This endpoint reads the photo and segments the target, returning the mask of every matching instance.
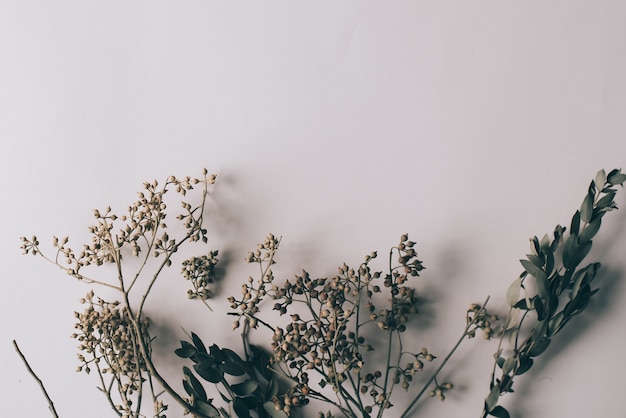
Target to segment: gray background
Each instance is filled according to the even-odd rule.
[[[252,272],[240,260],[270,232],[284,236],[279,257],[281,278],[306,269],[316,276],[332,275],[341,263],[357,264],[372,250],[386,251],[406,231],[415,242],[427,269],[416,286],[427,301],[419,344],[442,356],[461,332],[466,305],[492,295],[493,308],[505,307],[504,292],[521,270],[518,260],[528,252],[528,237],[551,232],[557,223],[568,224],[596,171],[626,164],[626,4],[618,1],[522,1],[314,2],[179,2],[5,1],[0,2],[0,170],[3,180],[1,240],[3,262],[0,357],[0,415],[8,417],[46,417],[46,402],[14,351],[10,341],[17,338],[64,417],[113,416],[105,400],[95,389],[96,377],[76,373],[75,341],[70,338],[79,298],[90,290],[39,259],[20,257],[18,236],[37,234],[45,246],[53,235],[70,235],[77,247],[86,239],[92,209],[110,206],[122,212],[145,180],[199,174],[203,166],[219,175],[210,227],[213,247],[223,249],[232,260],[213,314],[185,299],[186,286],[174,267],[156,289],[148,311],[163,328],[159,350],[170,353],[184,336],[181,325],[211,341],[238,344],[238,335],[215,326],[224,322],[225,299]],[[605,264],[599,280],[602,290],[590,308],[519,383],[518,395],[507,400],[514,417],[615,416],[623,412],[625,286],[626,213],[623,209],[608,216],[591,255]],[[421,416],[478,416],[487,391],[493,343],[474,341],[466,344],[445,376],[458,385],[445,403],[425,402]],[[181,363],[162,365],[177,383]],[[626,196],[620,191],[617,205],[626,207]]]

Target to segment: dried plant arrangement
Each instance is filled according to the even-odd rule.
[[[600,171],[592,181],[580,207],[571,220],[569,230],[557,224],[552,235],[530,239],[530,253],[520,262],[524,270],[505,293],[510,310],[502,319],[487,311],[488,297],[468,307],[457,343],[439,360],[428,348],[405,347],[404,338],[413,331],[411,319],[417,315],[417,293],[412,284],[424,269],[414,243],[405,233],[380,261],[377,251],[366,255],[361,264],[340,266],[335,277],[313,277],[305,270],[286,281],[275,276],[274,268],[281,239],[271,234],[244,259],[257,271],[241,284],[241,294],[228,297],[233,329],[241,333],[241,346],[223,347],[202,341],[196,333],[190,332],[173,354],[185,362],[178,382],[168,381],[159,370],[152,352],[153,335],[144,308],[161,273],[172,266],[176,254],[188,254],[195,245],[203,247],[201,254],[182,261],[180,274],[191,285],[186,297],[203,302],[209,315],[214,315],[207,301],[214,295],[219,251],[205,248],[209,238],[204,224],[208,197],[217,178],[205,169],[199,178],[171,176],[162,183],[148,182],[124,214],[116,214],[109,208],[94,211],[95,224],[89,227],[91,241],[79,249],[70,247],[69,238],[52,238],[53,256],[43,251],[37,237],[21,237],[23,253],[41,257],[82,283],[111,290],[118,297],[106,301],[91,288],[82,300],[84,312],[77,312],[74,337],[78,343],[78,371],[96,374],[97,388],[105,396],[114,414],[121,417],[165,417],[170,403],[179,403],[187,414],[196,417],[284,418],[297,416],[380,418],[391,413],[402,418],[415,416],[414,405],[426,395],[444,400],[453,383],[438,378],[462,342],[479,334],[498,343],[481,418],[511,416],[498,400],[513,390],[513,384],[550,345],[572,318],[584,311],[597,289],[592,286],[600,265],[596,262],[583,265],[604,215],[615,208],[616,186],[622,186],[626,177],[620,170]],[[54,403],[15,342],[15,348],[43,391],[53,416],[58,416]],[[249,337],[255,332],[266,332],[272,342],[268,346],[254,345]],[[169,229],[170,200],[178,201],[181,211],[172,222],[180,224]],[[412,395],[404,405],[394,395],[399,390]],[[101,279],[96,273],[104,268],[112,279]],[[425,383],[415,384],[416,374],[426,374]]]

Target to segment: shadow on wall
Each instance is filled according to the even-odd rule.
[[[408,324],[410,332],[405,334],[408,341],[413,341],[412,333],[420,339],[425,336],[424,341],[415,341],[411,348],[419,347],[429,341],[436,331],[448,326],[461,330],[463,325],[463,318],[453,324],[443,323],[450,318],[440,318],[437,313],[453,303],[456,308],[455,295],[459,294],[457,283],[463,285],[464,273],[471,262],[471,249],[465,248],[459,243],[448,243],[442,256],[434,262],[432,270],[427,260],[423,261],[428,269],[410,285],[417,289],[419,314]],[[567,326],[560,332],[546,352],[536,360],[539,367],[534,367],[516,380],[514,388],[516,393],[503,399],[510,411],[517,416],[532,416],[538,412],[528,400],[538,395],[536,383],[546,372],[553,360],[559,356],[571,345],[576,343],[589,330],[593,323],[609,315],[615,308],[617,295],[623,288],[624,271],[614,268],[599,272],[596,285],[602,290],[593,297],[589,306],[583,314],[573,319],[574,326]],[[247,211],[236,203],[231,210],[232,196],[225,197],[217,193],[214,199],[218,207],[211,212],[210,223],[217,225],[217,235],[225,237],[230,249],[220,251],[217,280],[213,288],[214,298],[225,299],[224,278],[232,275],[231,271],[237,264],[237,252],[242,250],[238,232],[246,230],[247,226],[242,213]],[[156,356],[164,356],[158,359],[168,374],[180,375],[179,367],[170,362],[173,351],[179,344],[179,325],[172,323],[171,319],[161,316],[153,326],[154,334],[160,336],[154,343]],[[611,229],[608,237],[601,234],[596,240],[593,253],[587,258],[608,264],[604,257],[621,242],[624,222],[619,222],[617,228]],[[297,263],[310,263],[318,248],[314,240],[299,244],[295,253],[290,250],[285,250],[285,269],[290,272],[294,263],[293,256],[297,257]],[[414,391],[407,394],[399,390],[396,395],[397,412],[400,413],[409,402]],[[417,375],[411,387],[418,390],[438,364],[434,364],[423,373]],[[383,353],[374,352],[369,364],[384,364]],[[376,340],[378,330],[370,329],[365,336]],[[412,417],[422,410],[422,401],[412,409]],[[285,278],[278,275],[276,283],[283,283]],[[379,251],[379,257],[384,259],[387,251]],[[462,393],[464,386],[458,386],[455,391]],[[620,213],[619,219],[624,220],[626,214]],[[319,265],[319,261],[314,261],[315,268]],[[241,284],[241,280],[237,280],[236,287]],[[231,190],[234,179],[230,179]],[[225,332],[230,332],[228,325]],[[312,276],[318,277],[313,271]]]

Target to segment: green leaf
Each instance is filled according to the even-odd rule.
[[[601,209],[609,207],[613,207],[613,201],[615,194],[616,196],[616,191],[612,190],[610,191],[606,191],[604,196],[598,200],[596,204],[596,208]]]
[[[515,357],[508,357],[504,362],[501,368],[503,374],[509,374],[513,369],[517,363],[517,358]]]
[[[575,246],[575,251],[573,254],[572,259],[573,265],[574,267],[578,265],[582,262],[589,252],[592,246],[592,241],[588,241],[583,244]]]
[[[562,311],[558,313],[548,321],[548,329],[546,333],[549,336],[554,336],[560,329],[562,325],[563,321],[565,317],[563,312]]]
[[[528,351],[529,356],[534,357],[538,356],[544,352],[550,344],[552,339],[546,338],[534,343],[532,343],[530,348]]]
[[[589,192],[585,197],[581,205],[580,212],[580,219],[585,223],[589,223],[591,220],[593,209],[594,196]]]
[[[203,415],[211,418],[215,417],[219,417],[220,415],[219,411],[213,406],[210,403],[199,400],[195,400],[194,404],[195,412],[201,413]]]
[[[510,306],[514,306],[516,305],[518,301],[522,283],[522,279],[521,278],[517,278],[509,287],[506,294],[506,299]]]
[[[551,276],[549,275],[552,274],[554,267],[554,261],[555,263],[554,255],[550,247],[546,252],[545,255],[546,260],[545,265],[545,271],[547,276]]]
[[[249,379],[237,384],[232,385],[231,388],[234,393],[240,396],[246,396],[251,394],[258,388],[258,383]]]
[[[574,253],[576,249],[578,237],[574,233],[570,233],[570,234],[565,243],[563,250],[562,258],[564,267],[571,270],[576,267],[577,263],[575,263]]]
[[[527,254],[526,257],[527,255],[528,260],[532,262],[536,267],[541,268],[543,267],[544,263],[544,259],[543,255],[539,255]]]
[[[181,341],[181,348],[179,348],[175,350],[175,354],[179,357],[184,358],[189,358],[193,356],[197,352],[195,347],[191,344],[185,341]]]
[[[245,374],[245,372],[242,366],[241,365],[227,360],[227,361],[219,366],[220,369],[226,374],[228,374],[234,376],[241,376]]]
[[[571,295],[571,299],[573,299],[579,294],[579,290],[582,286],[590,284],[595,277],[599,268],[600,268],[600,263],[593,263],[576,272],[573,278],[573,282]]]
[[[626,181],[626,175],[621,173],[621,170],[613,170],[608,176],[608,181],[611,185],[615,186],[616,185],[620,185]]]
[[[222,371],[218,369],[215,365],[209,362],[204,362],[204,361],[194,365],[194,368],[197,373],[201,377],[205,380],[212,383],[217,383],[221,381],[223,377]]]
[[[534,305],[537,315],[538,322],[539,321],[541,321],[545,319],[545,312],[544,305],[541,298],[535,296],[533,305]]]
[[[547,326],[547,321],[543,320],[542,321],[538,321],[533,328],[531,332],[530,339],[531,342],[537,342],[544,338],[546,334],[548,325]]]
[[[527,356],[521,356],[519,359],[519,365],[516,371],[515,370],[515,375],[520,375],[524,373],[530,369],[532,367],[533,363],[533,359]]]
[[[500,395],[500,389],[499,385],[495,384],[492,388],[489,395],[488,396],[485,401],[485,409],[489,412],[490,412],[495,409],[496,406]]]
[[[239,418],[250,418],[250,414],[248,405],[240,398],[235,398],[233,402],[233,408],[235,412]]]
[[[579,236],[578,240],[579,244],[584,244],[591,240],[595,236],[599,230],[601,225],[601,217],[598,217],[592,221],[592,222],[585,226]]]
[[[191,371],[190,369],[185,366],[183,370],[185,376],[185,380],[190,384],[193,391],[196,399],[207,401],[207,397],[206,392],[200,382]]]
[[[193,342],[198,351],[206,354],[207,352],[206,348],[201,340],[196,334],[192,332],[191,334]]]
[[[556,252],[556,251],[562,240],[564,232],[565,232],[566,228],[561,226],[562,225],[558,225],[555,227],[554,234],[554,240],[552,243],[550,248],[552,253]]]
[[[541,252],[542,253],[544,253],[547,248],[549,247],[550,243],[550,239],[548,235],[549,234],[544,234],[540,242]]]
[[[594,179],[594,182],[596,187],[598,191],[602,191],[603,187],[607,180],[607,176],[605,170],[601,169],[596,175]]]
[[[541,253],[541,249],[539,241],[537,237],[535,236],[530,239],[530,247],[531,251],[534,255],[538,255]]]
[[[510,418],[510,414],[509,413],[506,409],[501,406],[496,406],[493,410],[489,412],[489,415],[494,416],[498,418]]]
[[[520,262],[526,271],[536,279],[537,290],[540,297],[545,298],[547,295],[547,276],[545,272],[540,268],[535,265],[529,260],[520,260]]]
[[[225,348],[221,350],[224,357],[224,360],[228,360],[239,364],[243,363],[243,361],[239,355],[235,352],[227,348]]]
[[[250,350],[252,354],[252,361],[255,368],[266,380],[270,380],[273,377],[274,373],[269,367],[270,361],[270,355],[260,347],[254,345],[250,345]]]
[[[224,361],[224,357],[222,353],[222,350],[216,344],[212,344],[209,348],[210,355],[214,358],[217,363],[221,363]]]

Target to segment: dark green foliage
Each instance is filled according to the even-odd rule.
[[[183,367],[183,386],[186,392],[190,397],[190,405],[195,408],[194,413],[197,417],[199,413],[207,417],[225,417],[237,416],[241,418],[250,417],[253,411],[259,418],[270,417],[282,417],[274,407],[274,400],[279,392],[279,386],[275,374],[271,369],[269,355],[257,346],[249,345],[250,353],[247,360],[242,359],[238,354],[227,348],[221,348],[214,343],[207,350],[201,339],[193,332],[191,338],[193,342],[181,341],[181,347],[175,350],[177,356],[191,360],[195,373],[202,379],[215,385],[223,400],[231,407],[233,411],[228,411],[223,408],[217,409],[213,403],[213,399],[208,398],[205,389],[200,381],[188,367]]]
[[[533,359],[546,351],[552,340],[572,318],[585,310],[591,298],[598,290],[591,287],[600,267],[600,263],[591,263],[581,267],[592,246],[592,240],[600,229],[602,217],[608,212],[617,208],[614,199],[616,191],[613,187],[626,181],[626,176],[619,170],[612,170],[608,175],[602,169],[591,183],[579,209],[573,214],[568,237],[563,241],[564,227],[557,225],[551,238],[546,235],[540,240],[536,237],[531,238],[531,253],[520,262],[524,270],[507,290],[507,300],[511,307],[507,328],[510,332],[510,346],[505,355],[502,348],[497,353],[488,396],[485,401],[483,416],[509,417],[508,412],[498,404],[499,397],[512,391],[513,378],[526,372],[533,366]],[[500,368],[501,378],[495,378],[496,368]],[[557,268],[559,253],[562,266]],[[515,310],[521,311],[519,316],[512,315]],[[534,289],[536,294],[532,295],[529,289]],[[532,326],[528,328],[528,322],[533,321]],[[527,286],[530,277],[532,286]]]

